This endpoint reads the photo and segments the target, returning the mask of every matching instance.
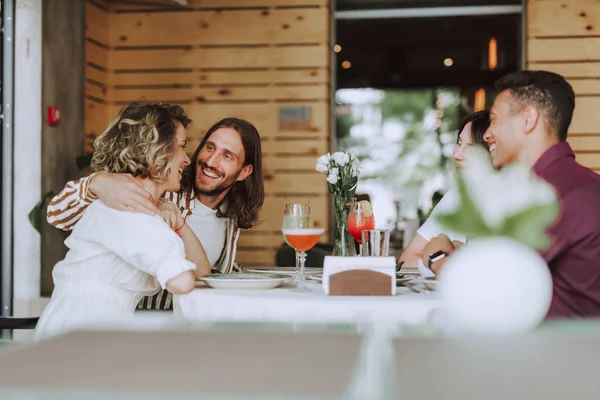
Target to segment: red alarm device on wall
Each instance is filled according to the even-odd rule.
[[[47,111],[47,123],[51,126],[58,126],[60,123],[60,110],[55,106],[48,106]]]

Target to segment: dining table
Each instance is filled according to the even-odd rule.
[[[320,282],[306,282],[307,291],[296,291],[294,284],[286,283],[276,288],[269,290],[214,289],[199,281],[195,289],[189,294],[174,296],[174,314],[187,320],[201,322],[274,322],[297,323],[345,323],[368,324],[383,322],[397,324],[417,324],[425,322],[434,315],[440,304],[435,292],[399,286],[395,295],[387,296],[334,296],[325,294]]]

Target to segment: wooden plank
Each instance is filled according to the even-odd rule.
[[[197,94],[196,100],[201,101],[245,100],[325,100],[329,98],[329,89],[327,85],[323,84],[316,84],[318,85],[290,86],[243,87],[226,87],[208,88],[202,87],[194,89]]]
[[[327,85],[322,84],[315,86],[289,86],[277,87],[273,86],[247,87],[222,87],[212,88],[198,87],[178,88],[174,87],[170,88],[148,88],[126,89],[113,89],[111,92],[111,101],[116,102],[128,102],[140,99],[158,99],[171,102],[192,101],[204,102],[207,101],[220,101],[243,100],[250,101],[273,100],[326,100],[329,96],[329,90]]]
[[[559,36],[587,36],[600,34],[600,3],[596,0],[551,0],[549,1],[527,1],[530,5],[528,9],[527,21],[528,25],[528,35],[532,37]]]
[[[328,102],[313,102],[309,103],[299,103],[298,106],[310,106],[312,115],[311,123],[309,129],[289,130],[283,130],[279,128],[278,115],[278,104],[268,103],[264,104],[260,103],[220,104],[215,103],[182,105],[193,121],[188,130],[189,148],[193,147],[192,142],[199,142],[206,132],[213,124],[226,117],[236,117],[244,119],[254,124],[261,136],[266,138],[281,137],[303,137],[328,139],[329,135],[328,114]],[[121,105],[110,105],[109,115],[116,115],[122,107]]]
[[[575,136],[569,135],[568,141],[572,148],[575,152],[586,151],[593,151],[600,152],[600,133],[599,135],[579,136]]]
[[[330,151],[328,138],[305,138],[307,139],[295,140],[267,140],[263,141],[262,146],[263,153],[275,155],[282,154],[291,154],[300,155],[298,154],[310,155],[316,158],[321,155]]]
[[[198,74],[190,70],[185,72],[115,72],[111,73],[111,81],[112,87],[125,86],[164,85],[191,85],[199,83]]]
[[[85,57],[86,63],[92,63],[101,67],[107,68],[109,62],[108,51],[107,49],[98,46],[89,42],[85,42]]]
[[[106,95],[106,89],[100,86],[90,83],[86,82],[85,87],[85,92],[86,96],[90,96],[94,97],[98,99],[105,99]]]
[[[280,226],[279,232],[272,233],[266,232],[257,232],[253,229],[248,232],[244,230],[240,233],[240,236],[238,242],[238,248],[250,248],[254,247],[263,248],[277,248],[281,246],[284,242]]]
[[[108,28],[108,15],[107,11],[100,9],[94,2],[88,1],[86,3],[86,29],[85,33],[87,38],[90,38],[103,44],[108,44],[109,29]]]
[[[85,76],[87,80],[92,80],[96,82],[100,83],[104,85],[107,85],[108,81],[108,74],[106,71],[102,71],[90,66],[86,66],[85,71]]]
[[[262,144],[261,142],[263,157],[266,157],[270,155],[281,156],[288,156],[292,155],[297,156],[311,156],[314,160],[321,155],[330,151],[328,138],[312,138],[297,140],[272,140],[268,138],[262,138]],[[193,137],[188,139],[188,153],[192,154],[200,143],[202,137]]]
[[[593,169],[600,169],[600,152],[596,153],[580,153],[576,155],[576,159],[579,163],[588,168]]]
[[[268,266],[275,266],[275,257],[276,253],[274,249],[238,249],[236,253],[236,259],[237,263],[244,267],[253,265]]]
[[[194,0],[189,0],[187,8],[216,8],[221,9],[234,8],[271,7],[283,6],[288,7],[308,7],[328,6],[330,0],[284,0],[284,3],[280,0]],[[139,4],[131,4],[130,2],[115,0],[109,1],[109,9],[112,11],[127,11],[150,10],[165,10],[182,9],[183,7],[174,3],[170,6],[161,5]]]
[[[600,113],[597,111],[600,110],[600,97],[578,97],[575,102],[576,106],[574,110],[573,119],[569,131],[570,134],[593,134],[600,133]]]
[[[129,69],[133,70],[162,69],[213,68],[265,68],[288,67],[327,67],[329,60],[329,47],[325,45],[303,46],[265,47],[219,48],[164,49],[141,50],[117,49],[110,52],[110,70]]]
[[[107,111],[108,109],[106,105],[92,101],[86,99],[85,104],[85,132],[86,134],[90,133],[96,136],[100,135],[108,126],[112,116],[108,116]]]
[[[263,158],[263,162],[266,168],[272,171],[293,170],[297,171],[299,170],[311,172],[315,170],[316,156],[308,155],[301,155],[299,156],[268,156]]]
[[[572,87],[576,95],[600,95],[600,79],[572,79],[568,80]]]
[[[116,72],[111,75],[111,83],[116,86],[173,85],[229,85],[270,84],[327,83],[329,78],[327,70],[323,68],[319,69],[309,69],[287,70],[214,71],[200,72],[195,71],[177,72]]]
[[[303,43],[324,43],[328,36],[328,10],[324,8],[310,8],[306,9],[284,9],[264,11],[259,9],[236,11],[190,11],[159,13],[122,13],[111,15],[109,41],[111,46],[165,46],[188,45],[227,45]]]
[[[120,104],[138,101],[158,101],[176,103],[181,102],[192,101],[195,92],[195,88],[161,88],[157,89],[115,89],[111,90],[109,101],[114,103],[119,102]]]
[[[265,178],[265,193],[269,195],[279,194],[282,195],[319,195],[326,193],[327,187],[324,175],[315,171],[308,173],[276,173],[271,171],[265,170],[264,176]]]
[[[530,62],[528,68],[533,69],[551,71],[562,75],[567,78],[596,78],[600,77],[600,62],[590,62],[582,63],[578,62],[558,63],[540,63]]]
[[[194,122],[194,127],[199,129],[202,133],[198,137],[202,137],[207,130],[216,122],[222,118],[233,116],[247,120],[255,125],[261,137],[296,136],[328,137],[329,133],[328,116],[328,102],[314,102],[310,103],[298,103],[297,106],[307,106],[311,107],[312,119],[309,129],[301,129],[292,131],[288,131],[280,129],[278,116],[279,104],[264,104],[195,104],[184,107]]]
[[[600,48],[600,37],[589,37],[587,38],[563,38],[541,39],[532,39],[528,40],[528,62],[559,61],[600,61],[600,53],[597,48]]]
[[[201,84],[227,84],[262,83],[286,84],[301,83],[328,83],[329,79],[329,71],[324,68],[314,68],[312,69],[286,70],[270,70],[248,71],[209,71],[200,73],[199,78]]]

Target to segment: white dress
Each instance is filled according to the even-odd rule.
[[[55,265],[53,272],[54,290],[50,302],[42,314],[36,328],[35,340],[42,339],[75,329],[115,323],[133,318],[136,306],[143,297],[155,294],[161,286],[164,290],[167,281],[185,271],[195,270],[196,265],[186,259],[183,241],[159,216],[149,216],[145,214],[113,210],[98,200],[90,205],[65,242],[69,250],[64,259]]]
[[[447,213],[456,210],[459,204],[459,198],[455,188],[450,188],[438,203],[431,213],[429,217],[417,231],[418,234],[428,241],[441,234],[445,234],[452,240],[457,240],[462,242],[466,242],[466,235],[464,234],[453,232],[443,227],[437,222],[436,217],[437,215]]]

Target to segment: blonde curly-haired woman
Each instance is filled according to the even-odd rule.
[[[67,331],[133,318],[135,308],[142,297],[155,294],[161,287],[175,294],[182,294],[193,290],[195,278],[210,273],[210,266],[204,250],[174,204],[160,201],[165,191],[178,191],[183,170],[190,162],[186,152],[186,126],[191,122],[181,107],[155,103],[151,104],[132,104],[124,108],[113,120],[105,132],[96,139],[92,166],[95,171],[131,174],[152,196],[161,211],[160,215],[152,216],[140,213],[111,209],[98,199],[89,206],[65,243],[69,249],[65,258],[54,267],[53,276],[55,288],[50,302],[43,313],[36,329],[36,341]]]

